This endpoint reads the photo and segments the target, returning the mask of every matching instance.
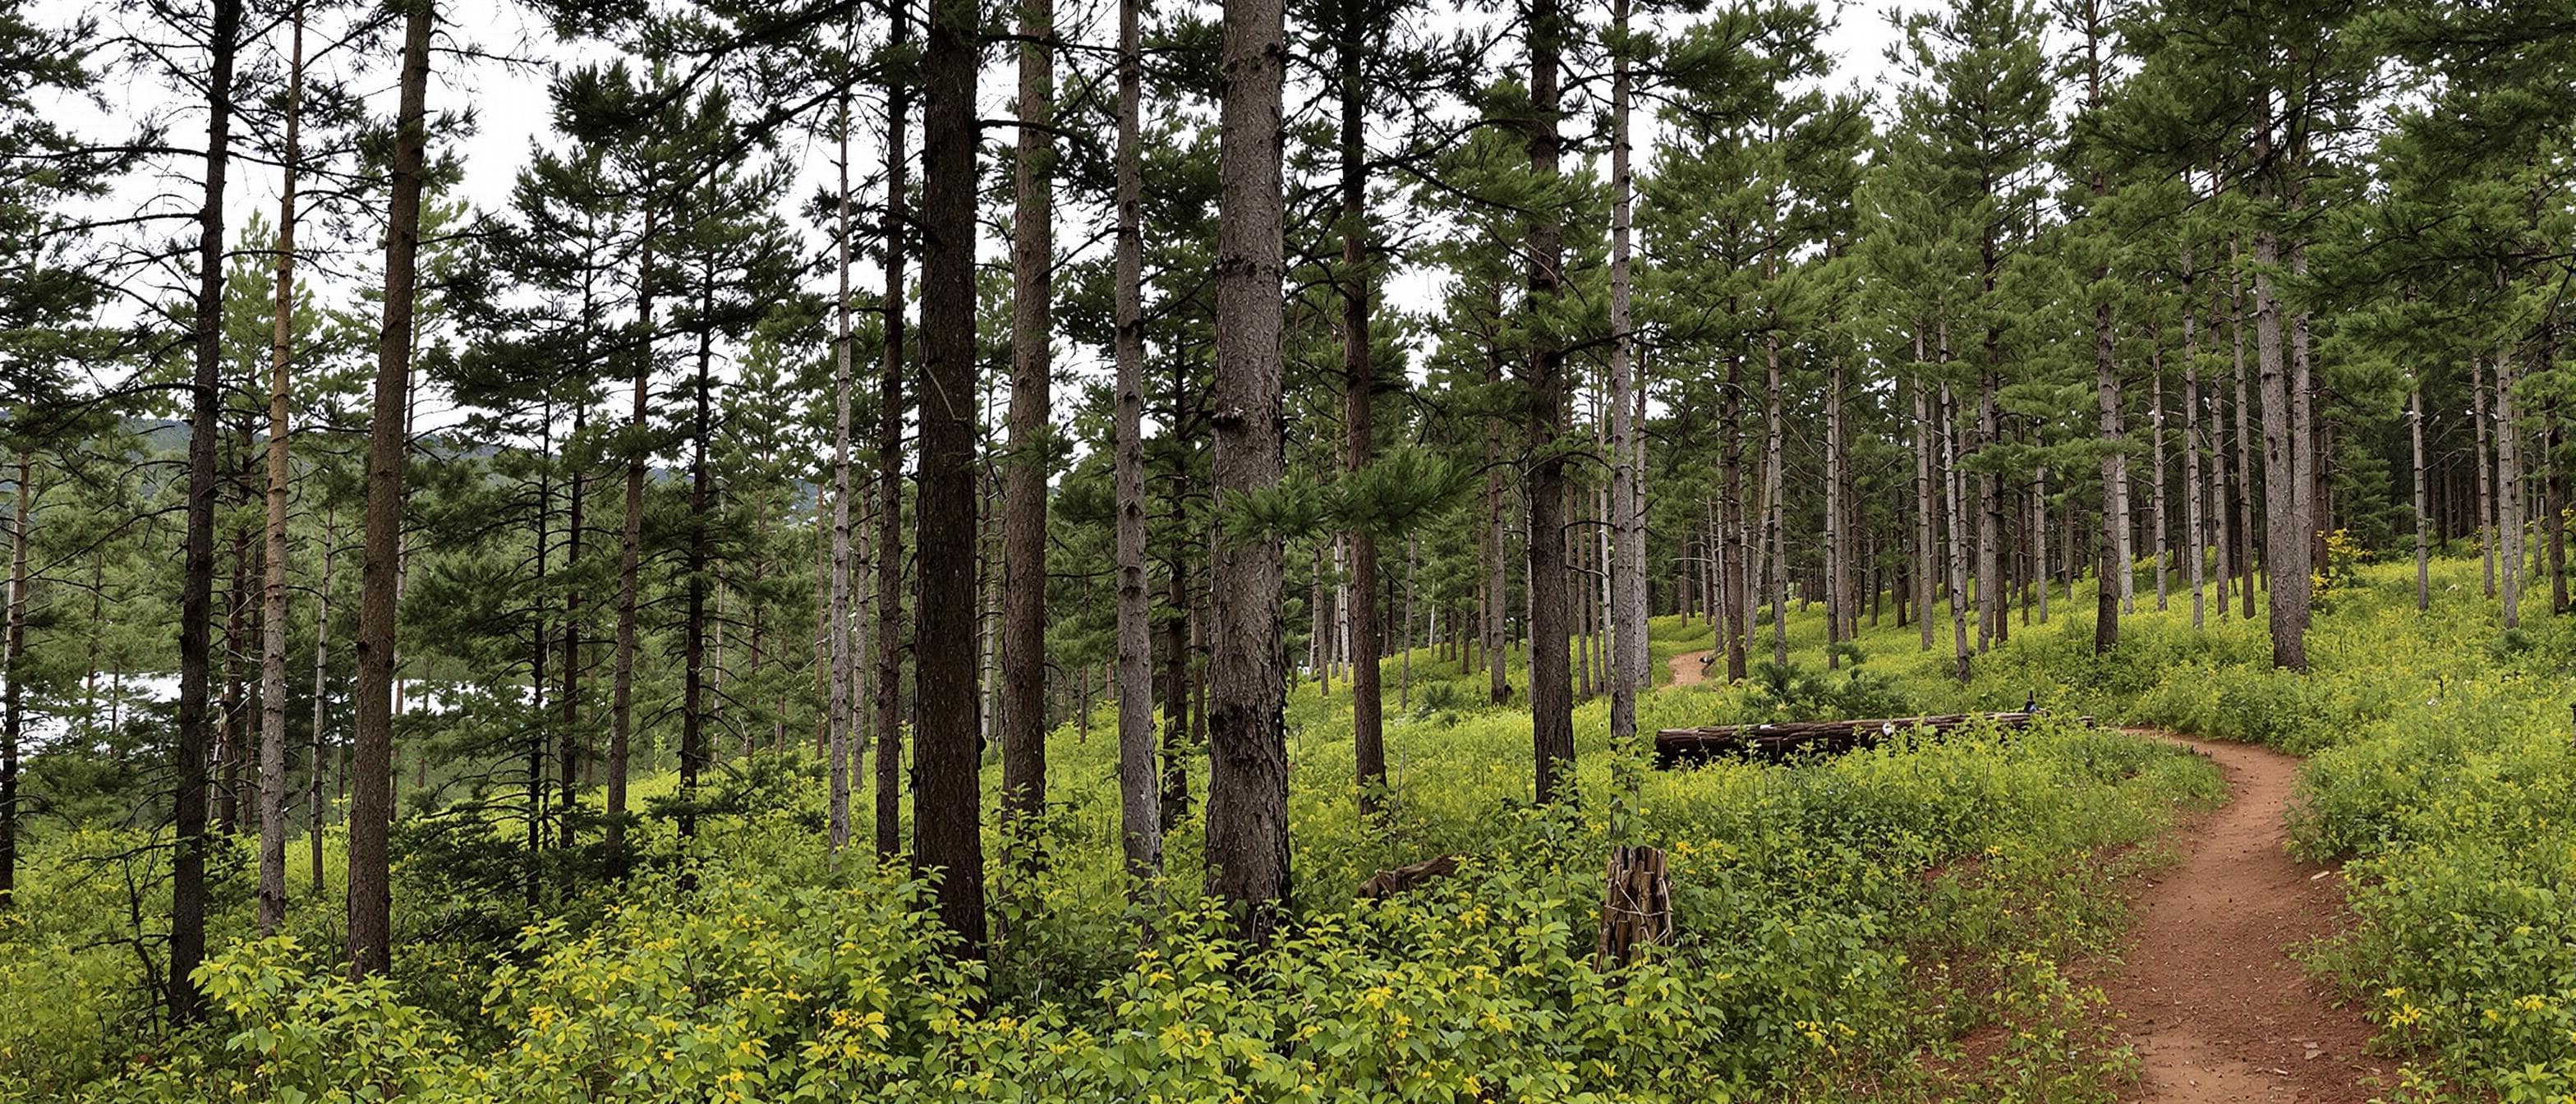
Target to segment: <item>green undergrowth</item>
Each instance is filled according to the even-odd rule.
[[[1530,807],[1528,714],[1488,702],[1484,675],[1416,653],[1410,709],[1396,708],[1400,665],[1390,663],[1387,814],[1363,825],[1352,786],[1346,689],[1301,685],[1290,701],[1296,924],[1267,949],[1240,946],[1201,897],[1196,819],[1175,826],[1155,906],[1135,906],[1117,869],[1114,741],[1101,723],[1055,734],[1050,813],[1025,836],[988,829],[995,931],[988,967],[952,960],[920,877],[823,848],[818,768],[800,755],[731,762],[716,785],[730,814],[709,818],[686,864],[665,822],[641,826],[646,861],[626,880],[548,888],[535,908],[467,879],[476,857],[418,824],[397,873],[397,970],[360,985],[339,977],[335,908],[300,902],[282,938],[251,939],[243,852],[219,860],[212,1022],[179,1037],[159,1034],[138,980],[161,920],[148,847],[129,901],[124,878],[83,859],[136,841],[47,837],[27,900],[62,902],[11,922],[0,1030],[0,1097],[106,1100],[1347,1100],[2108,1099],[2129,1068],[2092,991],[2067,966],[2111,947],[2123,922],[2116,885],[2178,809],[2214,801],[2220,784],[2207,764],[2149,740],[2062,722],[2019,733],[1978,732],[1809,763],[1645,773],[1632,835],[1669,851],[1679,938],[1639,966],[1605,972],[1592,959],[1615,788],[1603,700],[1577,707],[1581,803],[1571,812]],[[1895,663],[1847,654],[1765,683],[1661,688],[1640,701],[1641,728],[1692,725],[1887,702],[1909,684]],[[1384,903],[1356,902],[1353,889],[1372,871],[1444,852],[1467,856],[1461,874]],[[1654,626],[1656,663],[1705,645],[1705,628],[1667,617]],[[105,938],[130,926],[142,930],[141,953]],[[665,778],[638,783],[639,799],[669,792]]]
[[[2191,628],[2189,590],[2175,584],[2164,612],[2152,609],[2152,576],[2140,576],[2140,612],[2125,618],[2119,648],[2093,656],[2090,586],[2058,607],[2082,612],[2045,627],[2015,624],[2013,640],[1976,659],[1971,684],[1955,683],[1946,646],[1926,654],[1890,627],[1863,633],[1862,646],[1924,707],[2001,708],[2033,696],[2044,706],[2307,755],[2289,822],[2295,850],[2306,860],[2341,863],[2349,915],[2343,934],[2304,951],[2383,1031],[2378,1045],[2404,1063],[2390,1100],[2576,1102],[2576,735],[2576,618],[2550,616],[2545,578],[2524,597],[2520,629],[2505,631],[2476,559],[2442,558],[2430,565],[2428,608],[2419,612],[2412,561],[2358,566],[2325,595],[2308,636],[2309,672],[2275,670],[2264,622],[2219,615],[2212,593],[2201,630]]]

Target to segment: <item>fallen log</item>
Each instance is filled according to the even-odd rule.
[[[1435,857],[1390,870],[1381,870],[1362,884],[1356,894],[1363,899],[1381,899],[1405,892],[1432,881],[1456,874],[1463,855],[1453,853]]]
[[[2046,713],[2035,711],[2008,712],[1826,721],[1798,721],[1659,730],[1655,739],[1655,764],[1658,770],[1696,764],[1723,757],[1779,762],[1797,753],[1837,754],[1873,746],[1902,734],[1937,737],[1957,729],[1985,723],[2008,731],[2026,728]]]

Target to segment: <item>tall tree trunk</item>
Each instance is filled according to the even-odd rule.
[[[2004,507],[1995,474],[1981,470],[1973,476],[1980,519],[1976,534],[1976,565],[1974,583],[1980,622],[1978,648],[1980,652],[2004,639],[2007,629],[2004,606],[2005,588],[2002,581]],[[1988,333],[1986,357],[1979,378],[1976,432],[1971,457],[2000,444],[1997,362],[1999,338]]]
[[[1346,467],[1355,474],[1373,461],[1371,274],[1369,266],[1367,213],[1366,82],[1362,66],[1367,47],[1367,0],[1338,0],[1341,10],[1338,47],[1340,116],[1339,120],[1342,263],[1340,274],[1345,385]],[[1365,818],[1376,814],[1385,777],[1380,667],[1377,660],[1384,647],[1375,597],[1379,571],[1376,534],[1361,526],[1348,533],[1352,590],[1361,597],[1348,610],[1353,665],[1352,682],[1355,769],[1360,811]]]
[[[2235,558],[2233,526],[2229,494],[2231,487],[2226,408],[2226,383],[2224,375],[2213,375],[2208,382],[2206,441],[2210,473],[2206,491],[2208,539],[2214,550],[2215,597],[2218,616],[2223,620],[2231,617]],[[2213,287],[2208,319],[2213,342],[2219,325],[2217,291]]]
[[[1936,497],[1933,478],[1934,465],[1929,392],[1924,379],[1919,373],[1912,378],[1915,526],[1915,558],[1912,571],[1913,598],[1921,650],[1929,652],[1935,645],[1935,629],[1932,615],[1936,571]],[[1922,327],[1918,321],[1914,331],[1914,359],[1917,364],[1925,363]]]
[[[1729,356],[1727,380],[1720,399],[1719,476],[1720,491],[1713,543],[1721,543],[1718,632],[1730,683],[1741,682],[1748,673],[1746,650],[1749,621],[1745,614],[1751,574],[1746,565],[1748,551],[1741,542],[1741,516],[1746,507],[1742,462],[1743,434],[1742,428],[1743,364],[1741,356]]]
[[[1406,543],[1405,572],[1403,582],[1403,604],[1398,646],[1401,652],[1399,679],[1399,714],[1410,711],[1410,679],[1415,638],[1416,567],[1417,551],[1414,539],[1408,535]],[[1433,614],[1433,630],[1436,639],[1436,609]]]
[[[1511,690],[1508,678],[1508,612],[1506,551],[1508,536],[1503,501],[1501,465],[1503,426],[1501,419],[1488,419],[1485,461],[1485,557],[1482,592],[1484,606],[1480,623],[1491,703],[1499,705],[1509,702]],[[1493,335],[1487,337],[1486,381],[1489,387],[1501,383],[1501,353]],[[1500,311],[1500,291],[1496,289],[1494,306],[1498,318]]]
[[[1213,472],[1216,495],[1228,502],[1275,487],[1283,474],[1280,428],[1283,362],[1282,95],[1285,54],[1283,5],[1277,0],[1225,0],[1221,43],[1219,200]],[[1205,847],[1208,891],[1232,907],[1243,935],[1257,943],[1268,941],[1290,896],[1283,668],[1280,657],[1281,550],[1276,535],[1244,533],[1222,522],[1214,526],[1209,737],[1211,769]]]
[[[2265,507],[2264,566],[2270,590],[2268,611],[2275,667],[2304,671],[2307,665],[2303,637],[2309,593],[2309,534],[2299,512],[2301,472],[2295,467],[2298,450],[2293,388],[2286,360],[2281,312],[2270,274],[2279,259],[2277,238],[2267,229],[2255,235],[2257,350],[2262,392],[2265,451],[2264,484]]]
[[[1763,545],[1770,562],[1770,584],[1774,664],[1785,667],[1788,663],[1785,627],[1788,568],[1784,520],[1785,504],[1784,440],[1785,436],[1784,389],[1779,351],[1778,322],[1775,311],[1766,344],[1767,411],[1764,480]]]
[[[2183,475],[2187,568],[2192,598],[2192,625],[2195,630],[2205,627],[2207,555],[2211,542],[2206,528],[2205,499],[2202,459],[2204,444],[2202,433],[2197,306],[2191,287],[2192,261],[2188,248],[2182,257],[2186,283],[2183,295],[2184,419]]]
[[[2472,354],[2470,358],[2469,390],[2471,397],[2475,432],[2474,455],[2478,539],[2482,554],[2484,595],[2490,599],[2496,598],[2496,566],[2495,495],[2491,479],[2493,471],[2488,449],[2489,421],[2482,355]]]
[[[220,765],[218,820],[222,835],[238,836],[241,826],[242,772],[249,745],[246,738],[248,693],[242,678],[242,658],[249,649],[247,616],[254,607],[248,596],[253,560],[252,533],[246,524],[233,530],[230,582],[225,597],[227,613],[223,644],[223,688],[220,708],[223,718],[218,758]],[[250,434],[245,421],[245,451]]]
[[[2557,461],[2557,429],[2544,412],[2544,424],[2540,434],[2543,517],[2550,574],[2553,615],[2565,614],[2568,608],[2568,591],[2566,569],[2566,496]],[[2541,363],[2548,363],[2547,358],[2534,358]]]
[[[1953,626],[1955,675],[1964,686],[1971,678],[1971,651],[1967,621],[1968,593],[1968,569],[1962,486],[1964,478],[1959,466],[1959,452],[1956,442],[1958,417],[1950,388],[1946,382],[1941,387],[1940,429],[1943,453],[1941,468],[1946,473],[1944,511],[1947,520],[1949,553],[1949,596]]]
[[[5,652],[0,652],[0,914],[11,910],[15,904],[19,818],[18,795],[23,723],[25,629],[29,572],[28,548],[34,504],[31,460],[23,450],[17,456],[16,499],[10,534],[10,573],[6,615]]]
[[[1564,462],[1554,446],[1564,422],[1564,354],[1545,311],[1552,308],[1561,285],[1562,228],[1559,214],[1544,209],[1533,212],[1528,222],[1528,290],[1534,313],[1527,380],[1525,505],[1527,512],[1530,704],[1532,709],[1536,799],[1543,805],[1574,797],[1566,567],[1563,532]],[[1554,0],[1534,0],[1527,28],[1531,97],[1527,145],[1533,173],[1543,181],[1553,181],[1559,173],[1560,53],[1563,17]]]
[[[637,643],[646,457],[638,441],[646,425],[654,361],[654,278],[657,212],[648,190],[638,265],[637,287],[639,344],[627,427],[631,438],[625,473],[619,590],[611,698],[611,726],[605,799],[605,845],[612,864],[623,864],[626,854],[627,787],[633,730],[634,673]]]
[[[901,697],[903,548],[901,523],[903,512],[902,440],[904,419],[903,376],[906,353],[905,293],[908,153],[906,136],[913,74],[895,73],[887,78],[886,201],[878,230],[886,256],[883,331],[879,381],[877,451],[878,508],[876,538],[876,657],[874,846],[880,861],[902,852],[901,803],[904,791]],[[907,5],[888,6],[890,50],[908,42]]]
[[[365,530],[355,695],[356,779],[351,816],[349,920],[347,930],[352,976],[360,979],[389,970],[391,933],[388,836],[390,828],[397,549],[401,521],[417,254],[426,159],[426,94],[434,17],[433,0],[411,0],[406,11],[398,115],[392,155],[383,306],[367,465]]]
[[[2036,592],[2037,617],[2040,624],[2047,625],[2050,614],[2050,591],[2048,575],[2047,506],[2048,468],[2044,465],[2035,466],[2030,491],[2029,558],[2031,563],[2029,578],[2037,583]],[[2025,608],[2027,612],[2030,596],[2025,586]]]
[[[2124,558],[2127,520],[2120,383],[2116,371],[2111,307],[2107,301],[2097,304],[2093,315],[2099,435],[2104,449],[2100,463],[2101,488],[2104,505],[2099,553],[2094,655],[2107,654],[2118,645],[2121,612],[2129,606],[2129,565]]]
[[[1844,520],[1846,502],[1843,411],[1844,366],[1840,358],[1828,353],[1825,399],[1824,486],[1824,567],[1828,641],[1844,640],[1849,603],[1845,542],[1849,539]],[[1828,654],[1828,666],[1839,666],[1839,651]]]
[[[300,3],[293,14],[276,264],[267,463],[263,611],[260,776],[260,854],[257,921],[263,935],[274,934],[283,921],[286,907],[285,871],[286,671],[287,656],[286,579],[289,459],[289,414],[296,203],[303,74],[303,15]]]
[[[1636,401],[1644,390],[1636,379],[1632,330],[1633,283],[1631,249],[1633,186],[1630,163],[1632,82],[1629,35],[1630,0],[1613,0],[1611,159],[1612,205],[1609,393],[1612,463],[1609,493],[1613,552],[1610,567],[1611,700],[1608,708],[1614,770],[1622,775],[1623,788],[1633,802],[1643,782],[1636,772],[1636,693],[1649,683],[1645,543]]]
[[[916,853],[920,864],[940,871],[938,898],[940,918],[959,939],[964,956],[981,958],[986,935],[981,819],[977,630],[976,343],[975,250],[978,129],[975,110],[980,47],[974,8],[934,4],[923,58],[924,152],[922,319],[923,376],[917,536],[916,701],[933,704],[917,717]]]
[[[1048,406],[1050,402],[1053,239],[1054,0],[1017,0],[1020,11],[1018,154],[1013,171],[1016,201],[1011,246],[1013,285],[1011,396],[1008,417],[1009,447],[1003,528],[1003,626],[1000,713],[1003,817],[1034,818],[1043,812],[1047,793],[1046,726],[1043,706],[1047,623]]]
[[[2252,404],[2249,397],[2243,320],[2242,269],[2231,266],[2231,338],[2233,346],[2235,469],[2238,485],[2234,497],[2236,561],[2239,579],[2240,615],[2250,621],[2255,615],[2255,559],[2256,535],[2253,518],[2254,481],[2257,475],[2252,456],[2254,437],[2250,422]],[[2268,547],[2264,553],[2268,567]]]
[[[1115,332],[1114,456],[1118,750],[1122,843],[1127,872],[1138,892],[1162,870],[1162,838],[1152,706],[1142,433],[1144,328],[1141,283],[1141,103],[1142,57],[1139,0],[1120,0],[1118,7],[1118,76],[1114,268]]]
[[[2148,527],[2157,611],[2167,610],[2169,569],[2167,544],[2168,510],[2165,445],[2165,413],[2163,405],[2163,374],[2159,327],[2149,326],[2148,332],[2151,365],[2149,407],[2151,484]]]
[[[835,856],[847,846],[849,836],[850,756],[853,696],[851,497],[851,381],[853,352],[851,326],[851,195],[849,181],[849,105],[846,93],[839,107],[836,224],[837,295],[835,300],[833,460],[825,638],[828,652],[826,719],[829,784],[827,823],[828,843]]]
[[[698,793],[702,776],[711,759],[706,726],[715,696],[708,691],[708,604],[712,555],[707,534],[716,513],[707,456],[713,430],[712,395],[713,325],[705,320],[714,316],[714,261],[701,261],[700,312],[692,402],[688,533],[684,557],[684,620],[682,650],[682,693],[677,830],[685,859],[696,834]],[[694,866],[683,866],[681,877],[683,888],[695,886]],[[714,171],[707,173],[706,200],[710,209],[714,206]]]
[[[328,744],[326,732],[331,583],[337,538],[336,519],[326,496],[320,579],[316,592],[317,606],[313,677],[313,716],[308,770],[309,854],[314,899],[321,900],[325,892],[324,849],[325,812],[323,786]]]
[[[580,812],[578,798],[582,765],[590,758],[581,737],[582,715],[579,680],[583,636],[580,587],[576,585],[565,588],[560,709],[560,748],[557,761],[561,825],[557,845],[572,848]],[[568,574],[580,571],[584,526],[585,475],[578,465],[572,468],[569,492],[565,568]],[[587,395],[576,401],[574,422],[565,451],[586,436]],[[586,288],[584,314],[589,315],[591,300]]]
[[[2413,501],[2417,604],[2419,613],[2429,609],[2429,531],[2431,524],[2428,500],[2424,444],[2421,382],[2419,377],[2409,389],[2407,410],[2410,434]]]
[[[2504,630],[2518,629],[2526,542],[2520,434],[2512,391],[2516,377],[2510,346],[2496,355],[2494,379],[2495,442],[2499,511],[2498,540],[2501,550],[2499,598]]]

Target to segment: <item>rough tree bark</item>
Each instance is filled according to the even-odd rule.
[[[1341,294],[1347,470],[1357,473],[1373,460],[1371,309],[1367,214],[1366,79],[1361,65],[1368,49],[1367,0],[1339,0],[1341,21],[1338,41],[1340,180],[1342,263],[1338,279]],[[1385,778],[1380,665],[1383,642],[1377,600],[1379,561],[1376,534],[1363,525],[1348,532],[1351,591],[1358,597],[1347,605],[1358,807],[1364,818],[1376,814]]]
[[[912,73],[890,73],[887,78],[886,199],[878,231],[886,258],[882,349],[880,359],[877,448],[878,509],[876,539],[876,655],[874,846],[881,861],[902,851],[901,804],[904,792],[901,710],[903,545],[901,527],[903,512],[902,446],[904,414],[903,379],[906,351],[906,319],[907,129],[912,91]],[[899,54],[908,38],[907,4],[892,4],[888,8],[888,49]]]
[[[417,254],[426,159],[426,93],[434,15],[433,0],[410,0],[405,15],[399,107],[391,167],[382,323],[368,448],[362,590],[356,661],[354,786],[351,822],[348,940],[352,976],[361,979],[390,969],[389,836],[391,817],[391,778],[397,555],[401,518]]]
[[[1141,283],[1141,103],[1142,57],[1139,0],[1120,0],[1118,11],[1118,116],[1116,140],[1115,334],[1114,456],[1118,721],[1118,761],[1123,851],[1131,884],[1140,888],[1162,871],[1162,839],[1152,704],[1142,438],[1144,332]]]
[[[193,366],[179,649],[180,667],[174,806],[173,901],[169,942],[168,1006],[173,1024],[191,1023],[203,1014],[203,999],[191,974],[203,958],[205,936],[207,823],[207,757],[211,741],[208,693],[211,667],[216,449],[222,398],[221,306],[224,283],[224,209],[235,60],[242,14],[241,0],[212,0],[207,87],[209,114],[198,247],[199,281],[193,317]]]
[[[1634,396],[1640,397],[1632,346],[1631,232],[1633,191],[1630,163],[1632,75],[1629,54],[1630,0],[1613,0],[1611,155],[1612,212],[1610,321],[1612,342],[1609,370],[1612,465],[1609,493],[1613,552],[1610,567],[1611,700],[1608,708],[1615,769],[1629,771],[1636,753],[1636,697],[1649,678],[1648,664],[1645,529],[1639,482],[1641,468]],[[1624,780],[1632,798],[1643,782],[1632,773]]]
[[[296,206],[303,77],[303,11],[298,4],[292,22],[275,278],[276,289],[272,330],[263,589],[260,778],[260,832],[257,922],[262,935],[274,934],[283,922],[286,904],[285,813],[287,615],[286,611],[288,538],[289,414]]]
[[[1285,58],[1284,11],[1281,0],[1225,0],[1221,32],[1219,197],[1213,478],[1222,513],[1232,513],[1243,496],[1265,493],[1282,478],[1281,399],[1283,360],[1282,96]],[[1209,694],[1210,783],[1205,846],[1208,891],[1232,907],[1243,936],[1264,943],[1278,926],[1290,894],[1283,668],[1280,652],[1281,547],[1277,534],[1244,532],[1220,519],[1211,538],[1213,642]]]
[[[939,870],[938,911],[966,957],[981,957],[986,935],[981,817],[977,632],[976,313],[975,286],[978,27],[973,5],[944,0],[933,5],[922,63],[924,118],[924,190],[922,206],[922,373],[915,645],[916,701],[937,704],[917,717],[916,855],[923,866]]]
[[[605,800],[605,847],[612,863],[623,863],[626,852],[627,777],[633,729],[633,695],[640,575],[646,458],[641,448],[630,441],[625,473],[619,588],[611,692],[611,725]],[[657,213],[648,186],[638,261],[637,290],[638,347],[627,427],[630,435],[640,434],[646,424],[654,362],[654,277]]]
[[[1564,418],[1564,354],[1546,312],[1553,311],[1561,283],[1562,228],[1558,214],[1541,208],[1529,218],[1527,273],[1530,304],[1534,312],[1526,384],[1525,445],[1528,451],[1524,491],[1527,522],[1529,629],[1529,697],[1532,710],[1536,800],[1543,805],[1573,798],[1573,742],[1563,519],[1565,476],[1557,441]],[[1545,184],[1553,184],[1559,172],[1560,58],[1563,16],[1555,0],[1534,0],[1527,28],[1531,95],[1528,146],[1532,172]]]
[[[1011,245],[1013,287],[1011,392],[1008,413],[1008,465],[1005,473],[1002,564],[1003,596],[1000,715],[1003,817],[1034,818],[1043,812],[1047,793],[1046,722],[1044,704],[1047,614],[1047,535],[1053,242],[1054,0],[1018,0],[1020,23],[1017,152],[1014,171],[1015,206]]]
[[[835,313],[833,398],[834,414],[830,532],[825,633],[829,662],[825,725],[827,733],[829,782],[827,830],[829,846],[836,855],[847,846],[849,834],[850,748],[852,714],[851,529],[851,385],[852,363],[851,305],[851,195],[849,181],[849,103],[845,93],[839,108],[835,242],[838,279]]]
[[[2254,247],[2257,351],[2263,406],[2265,531],[2263,544],[2265,573],[2270,590],[2268,609],[2275,667],[2305,671],[2304,630],[2309,595],[2309,534],[2299,514],[2299,483],[2303,476],[2295,466],[2297,452],[2292,389],[2285,357],[2282,317],[2271,274],[2279,259],[2278,239],[2268,230],[2257,231]]]

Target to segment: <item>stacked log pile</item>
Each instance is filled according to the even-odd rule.
[[[1658,770],[1693,765],[1724,757],[1777,763],[1799,753],[1836,754],[1873,746],[1903,734],[1936,738],[1952,730],[1984,722],[2005,730],[2025,729],[2046,713],[2024,711],[1831,721],[1785,722],[1658,730],[1655,741],[1655,763]]]

